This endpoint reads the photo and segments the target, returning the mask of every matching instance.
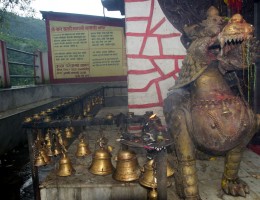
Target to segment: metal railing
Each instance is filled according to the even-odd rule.
[[[10,71],[11,85],[14,86],[30,85],[34,85],[35,83],[35,79],[39,78],[39,76],[35,76],[35,72],[34,68],[39,67],[35,65],[34,61],[37,54],[32,53],[13,48],[7,47],[8,55],[8,60],[9,60],[9,57],[10,53],[8,52],[16,52],[18,56],[20,54],[22,54],[26,56],[22,59],[25,60],[29,60],[31,59],[29,58],[33,58],[30,63],[30,61],[28,63],[19,61],[19,57],[17,56],[13,56],[13,58],[11,58],[13,61],[8,61],[9,66]],[[25,74],[19,74],[16,72],[17,67],[18,68],[21,67],[23,67],[23,73]],[[20,68],[20,70],[17,70],[18,72],[22,70]]]

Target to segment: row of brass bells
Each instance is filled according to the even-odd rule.
[[[113,173],[114,169],[113,165],[112,164],[111,157],[112,159],[111,151],[110,151],[106,148],[102,146],[100,146],[100,148],[94,152],[93,156],[92,157],[92,162],[89,168],[89,170],[92,174],[99,175],[108,175]]]
[[[112,176],[115,180],[122,181],[133,181],[139,179],[140,173],[140,169],[137,158],[135,152],[128,150],[120,150],[115,160],[117,161],[116,165],[116,169]]]
[[[89,148],[89,146],[84,140],[84,138],[80,138],[79,140],[80,140],[78,145],[77,147],[76,156],[78,157],[82,157],[87,156],[91,154],[91,152]]]
[[[142,173],[139,179],[139,183],[144,186],[150,188],[157,187],[157,183],[155,183],[156,177],[155,178],[154,160],[152,159],[153,160],[149,160],[144,166],[142,170]],[[174,169],[170,166],[168,160],[167,162],[167,177],[169,177],[173,175],[174,173]],[[172,184],[168,181],[167,186],[168,187]]]
[[[62,177],[73,175],[71,174],[75,173],[75,169],[73,167],[69,158],[66,153],[62,152],[62,156],[59,162],[59,168],[57,172],[58,177],[59,176],[64,176]]]

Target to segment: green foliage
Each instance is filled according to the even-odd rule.
[[[8,48],[7,52],[8,54],[8,62],[18,62],[33,65],[34,61],[34,56],[28,55],[10,50],[10,48],[15,49],[26,52],[34,53],[38,50],[46,53],[47,49],[46,34],[45,23],[44,21],[32,18],[24,17],[20,17],[11,13],[8,14],[10,20],[9,23],[9,27],[4,27],[0,28],[0,40],[5,41]],[[13,64],[9,64],[10,75],[27,75],[34,76],[34,68],[30,66],[25,66]],[[11,85],[13,86],[34,84],[34,79],[30,78],[11,78]]]
[[[35,13],[35,11],[31,6],[31,2],[34,0],[1,0],[0,3],[0,25],[2,26],[8,24],[9,19],[8,18],[8,12],[13,13],[20,16],[27,16],[33,17]]]

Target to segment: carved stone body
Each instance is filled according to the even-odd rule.
[[[259,115],[254,114],[245,100],[242,93],[233,91],[225,76],[228,73],[235,81],[237,78],[232,71],[240,69],[245,69],[252,64],[258,43],[253,38],[253,27],[245,22],[241,15],[235,15],[227,23],[222,17],[218,16],[217,10],[211,7],[211,13],[209,10],[207,19],[198,25],[194,25],[184,28],[188,37],[192,40],[187,50],[187,55],[183,62],[183,66],[175,85],[170,90],[169,94],[164,103],[164,112],[167,126],[173,137],[174,141],[173,152],[174,152],[176,169],[175,178],[178,195],[185,199],[200,199],[196,169],[196,156],[198,152],[203,152],[210,155],[226,155],[225,166],[221,185],[225,193],[235,196],[245,196],[249,191],[247,184],[238,178],[238,172],[243,150],[259,127]],[[243,51],[251,52],[245,56],[250,57],[251,63],[244,62],[244,58]],[[240,85],[238,81],[235,82],[239,92]]]

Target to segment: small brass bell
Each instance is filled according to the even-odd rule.
[[[140,169],[137,158],[136,154],[132,151],[128,150],[121,150],[118,154],[116,158],[117,163],[116,165],[116,169],[112,176],[115,180],[122,181],[133,181],[139,179],[140,173]]]
[[[75,171],[75,170],[72,165],[70,160],[64,152],[62,152],[63,155],[59,162],[59,168],[57,172],[57,175],[60,176],[68,176],[72,175]]]
[[[66,148],[67,146],[68,148],[69,142],[67,138],[63,138],[63,144]]]
[[[77,148],[76,156],[79,157],[87,156],[91,154],[91,152],[89,148],[89,147],[84,140],[84,138],[81,138]]]
[[[158,198],[158,193],[156,189],[156,188],[153,187],[151,191],[149,191],[148,196],[148,200],[157,200]]]
[[[114,168],[111,161],[111,157],[112,157],[110,153],[106,148],[103,147],[99,147],[101,148],[97,150],[96,151],[93,155],[92,160],[92,162],[89,168],[89,170],[92,174],[101,175],[105,175],[112,174],[114,170]]]
[[[45,163],[48,164],[51,162],[51,159],[48,155],[46,151],[47,150],[42,149],[38,151],[40,152],[39,153],[43,158]]]
[[[139,183],[144,186],[147,187],[151,188],[155,187],[156,188],[157,186],[155,174],[154,172],[155,170],[153,164],[154,166],[154,160],[149,160],[144,166],[142,170],[141,169],[142,173],[139,179]]]
[[[61,154],[61,149],[60,149],[58,144],[56,142],[55,147],[53,151],[53,155],[55,156],[59,156],[57,155]]]
[[[54,153],[52,151],[51,146],[47,146],[46,148],[46,152],[49,157],[55,156],[54,155]]]
[[[45,111],[41,111],[40,114],[42,116],[46,116],[47,114],[47,112]]]
[[[27,117],[24,119],[24,123],[28,123],[32,122],[32,117]]]
[[[95,104],[95,100],[96,99],[92,98],[91,103],[91,104],[94,108]]]
[[[41,116],[40,115],[36,113],[36,114],[33,115],[33,119],[36,120],[40,120],[41,118]]]
[[[139,179],[139,183],[144,186],[147,187],[151,188],[155,187],[156,188],[157,186],[155,174],[154,164],[154,160],[149,160],[144,166],[142,170],[142,173]],[[170,167],[168,161],[167,162],[167,177],[173,176],[174,172],[173,168]],[[172,184],[171,183],[169,180],[167,183],[167,187],[168,187]]]
[[[65,131],[65,137],[69,139],[72,138],[73,138],[73,133],[71,129],[72,128],[66,128]]]
[[[91,109],[91,103],[88,103],[86,109],[87,114],[90,113]]]
[[[52,113],[53,112],[51,108],[48,108],[46,112],[47,113]]]
[[[45,116],[43,121],[46,122],[51,122],[51,118],[48,114],[47,116]]]
[[[46,164],[45,160],[44,162],[44,157],[39,153],[37,157],[36,156],[34,165],[38,167],[43,166],[47,165]]]

